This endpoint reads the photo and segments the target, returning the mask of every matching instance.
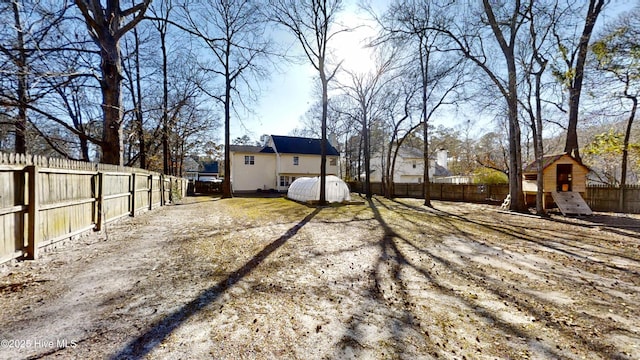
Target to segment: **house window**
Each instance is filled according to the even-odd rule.
[[[415,159],[412,164],[412,167],[415,169],[417,165]]]
[[[249,156],[244,156],[244,161],[245,165],[253,165],[255,164],[255,160],[253,155]]]
[[[290,180],[289,176],[280,176],[280,186],[283,187],[288,187],[290,184]]]
[[[299,166],[299,158],[298,156],[294,156],[293,159],[293,165],[297,166],[298,164]]]
[[[329,165],[332,166],[336,166],[337,164],[337,158],[330,158],[329,161]]]

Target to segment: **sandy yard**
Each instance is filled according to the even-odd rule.
[[[640,359],[640,218],[605,213],[583,218],[565,218],[556,214],[549,219],[503,213],[493,206],[434,201],[434,210],[421,206],[421,200],[375,198],[365,204],[315,209],[280,198],[236,198],[223,200],[197,196],[161,210],[107,225],[106,233],[82,237],[43,254],[39,260],[5,264],[0,267],[1,358],[228,359]]]

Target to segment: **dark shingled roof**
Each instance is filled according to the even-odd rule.
[[[279,153],[302,154],[321,155],[321,140],[309,138],[295,137],[272,135],[272,138],[276,149]],[[327,141],[326,154],[330,156],[339,156],[339,152]]]
[[[452,176],[452,173],[447,169],[440,165],[439,166],[436,162],[433,176],[444,177],[448,176]]]
[[[264,148],[260,146],[244,145],[230,145],[229,150],[233,152],[250,153],[259,153]]]
[[[214,161],[214,162],[203,164],[204,165],[204,169],[199,173],[218,173],[219,171],[219,165],[217,161]]]

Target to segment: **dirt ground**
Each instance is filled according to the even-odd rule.
[[[363,204],[315,209],[280,198],[250,198],[218,199],[197,196],[161,210],[107,225],[106,233],[81,237],[44,254],[39,260],[5,264],[0,267],[0,359],[32,358],[189,359],[570,359],[640,359],[640,217],[604,213],[581,218],[565,218],[557,214],[548,219],[505,213],[494,206],[434,201],[434,209],[425,208],[415,199],[388,200],[377,198]]]

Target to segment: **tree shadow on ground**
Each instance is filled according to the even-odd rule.
[[[322,209],[317,207],[316,209],[274,241],[265,247],[248,262],[212,287],[201,292],[196,298],[185,304],[178,310],[149,326],[148,330],[129,343],[119,352],[110,357],[113,359],[139,359],[143,358],[148,354],[174,331],[184,323],[192,316],[205,308],[219,298],[223,293],[248,275],[266,259],[270,255],[298,233],[298,231],[313,219]]]
[[[570,224],[578,226],[584,226],[594,228],[598,228],[605,231],[620,235],[628,236],[636,238],[640,238],[640,219],[632,217],[620,215],[600,214],[594,214],[589,216],[574,217],[570,217],[566,220],[558,217],[552,219],[553,221]],[[580,221],[580,223],[571,221],[575,219]]]
[[[586,334],[579,334],[552,313],[546,311],[546,305],[561,312],[562,308],[557,307],[546,299],[530,294],[513,294],[516,284],[513,279],[503,279],[493,278],[483,271],[471,269],[450,259],[403,236],[389,224],[379,210],[374,200],[370,200],[369,205],[377,221],[384,230],[384,234],[379,242],[381,253],[374,270],[375,284],[369,291],[381,306],[395,307],[401,310],[397,317],[388,319],[388,325],[394,338],[392,345],[395,354],[407,353],[407,344],[403,342],[403,334],[408,331],[419,332],[424,331],[424,346],[431,355],[437,357],[441,355],[449,356],[446,337],[430,334],[419,320],[420,315],[414,307],[407,282],[402,276],[403,268],[410,268],[419,274],[440,296],[454,298],[477,316],[503,333],[518,339],[524,339],[530,346],[534,346],[548,357],[561,358],[565,356],[562,350],[548,346],[540,341],[536,334],[504,320],[497,311],[457,291],[438,276],[437,269],[444,269],[455,277],[483,289],[493,297],[517,308],[519,312],[541,321],[590,352],[604,357],[618,359],[625,358],[608,345]],[[421,208],[415,208],[425,213],[443,218],[444,227],[438,230],[435,236],[452,234],[475,244],[476,234],[472,234],[459,226],[458,222],[471,220],[441,210]],[[490,232],[499,232],[509,236],[516,236],[513,230],[499,224],[477,222],[476,225]],[[433,262],[433,267],[429,268],[408,257],[407,249],[424,254]],[[356,322],[349,324],[348,333],[343,336],[341,343],[349,344],[355,340],[353,334],[358,334],[358,329],[361,324]],[[397,287],[394,292],[395,302],[389,303],[388,293],[391,287]],[[584,313],[580,315],[592,321],[600,321],[599,317]],[[367,310],[363,308],[357,319],[365,319]],[[387,271],[387,282],[383,285],[383,271]],[[422,224],[414,223],[414,229],[419,229]],[[525,241],[533,241],[528,237],[520,237]],[[540,241],[536,245],[549,246]],[[612,270],[624,270],[612,266]],[[380,206],[387,207],[384,203],[380,202]],[[567,252],[566,256],[576,256]],[[476,338],[479,347],[481,341]],[[400,203],[403,207],[409,205]],[[460,253],[461,258],[466,254]]]
[[[397,200],[392,200],[396,205],[424,213],[434,214],[445,218],[456,219],[476,225],[484,229],[492,231],[543,247],[570,257],[580,259],[584,261],[594,261],[605,267],[630,274],[636,276],[640,275],[637,271],[610,263],[593,259],[590,255],[600,255],[619,258],[637,264],[640,260],[623,251],[617,253],[593,244],[587,244],[576,240],[560,231],[550,230],[541,225],[537,227],[532,222],[527,225],[528,232],[524,232],[507,223],[502,223],[470,219],[461,215],[431,208],[420,207]],[[593,225],[555,218],[540,217],[534,216],[535,220],[592,229]],[[602,215],[593,217],[594,221],[600,221],[614,223],[616,216]],[[597,235],[593,232],[590,237],[605,243],[610,240],[604,232]],[[637,223],[640,227],[640,221],[635,219],[628,219],[627,225]],[[616,233],[623,236],[636,237],[627,233]],[[523,216],[518,213],[513,213],[512,216]],[[474,235],[463,231],[464,235]],[[544,232],[550,233],[544,236]]]

